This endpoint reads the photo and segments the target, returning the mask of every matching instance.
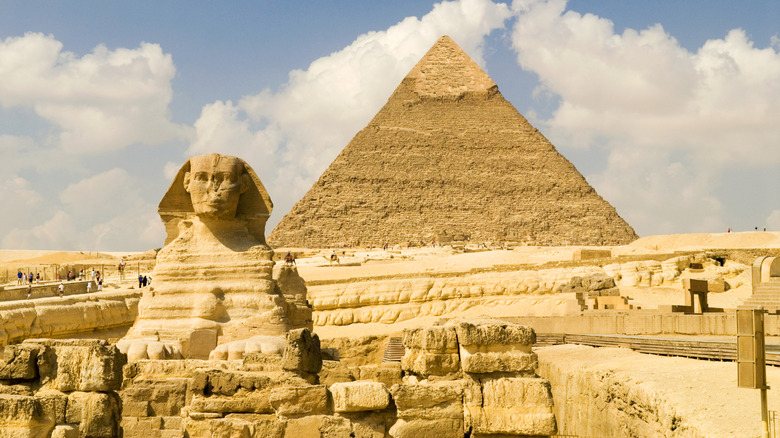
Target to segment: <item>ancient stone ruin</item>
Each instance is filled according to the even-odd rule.
[[[303,247],[417,245],[450,240],[455,236],[475,242],[516,242],[541,245],[605,245],[626,244],[638,236],[607,201],[601,198],[569,161],[501,95],[492,79],[448,37],[443,36],[407,75],[372,121],[356,135],[308,192],[279,223],[268,238],[272,245]]]
[[[241,344],[241,348],[279,352],[280,339],[289,329],[311,327],[311,308],[307,305],[305,287],[294,266],[279,266],[275,271],[271,250],[265,244],[265,223],[272,210],[272,202],[255,172],[240,158],[215,154],[209,154],[191,158],[182,167],[160,203],[158,210],[168,234],[152,274],[155,284],[140,298],[138,319],[118,347],[132,359],[198,358],[206,359],[218,344],[254,337],[254,342]]]

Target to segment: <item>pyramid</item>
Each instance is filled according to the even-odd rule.
[[[607,201],[601,198],[569,161],[500,94],[495,83],[451,38],[443,35],[408,74],[369,124],[356,135],[306,194],[280,222],[269,236],[269,243],[275,246],[311,247],[406,245],[428,244],[447,236],[467,239],[473,243],[516,241],[537,245],[624,245],[638,236]]]

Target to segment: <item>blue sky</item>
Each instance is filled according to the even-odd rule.
[[[502,94],[550,140],[641,235],[780,228],[780,200],[778,196],[780,155],[780,7],[777,2],[521,0],[509,3],[474,0],[443,2],[401,0],[392,2],[347,1],[329,2],[204,2],[0,1],[0,157],[6,168],[0,176],[0,249],[142,250],[162,245],[164,232],[155,209],[174,172],[189,155],[215,151],[244,157],[261,177],[276,205],[267,232],[298,200],[357,131],[370,120],[402,78],[440,34],[448,34],[494,78]]]

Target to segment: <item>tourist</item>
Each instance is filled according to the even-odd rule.
[[[28,277],[28,281],[31,285],[33,283],[34,277],[33,273],[31,272],[29,272]]]
[[[97,287],[97,291],[102,291],[102,287],[103,281],[102,279],[98,279]]]
[[[32,285],[28,285],[27,294],[27,298],[28,300],[31,299]]]
[[[63,298],[64,294],[64,285],[61,281],[58,288],[59,293],[59,297],[62,298]]]
[[[23,275],[21,271],[18,271],[17,276],[17,284],[19,285],[23,284],[23,280],[22,279]]]
[[[142,288],[143,278],[143,276],[139,274],[138,279],[139,286],[137,287]]]
[[[146,287],[148,282],[148,280],[146,276],[143,276],[142,283],[143,287]]]
[[[40,283],[40,273],[36,273],[35,281],[36,283]]]
[[[87,282],[87,293],[90,293],[92,288],[92,282],[91,280]]]

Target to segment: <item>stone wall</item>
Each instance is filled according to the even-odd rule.
[[[107,438],[120,436],[121,402],[117,392],[121,386],[122,367],[126,362],[125,356],[105,341],[89,340],[63,340],[37,339],[5,347],[0,364],[0,436],[9,437]]]
[[[73,295],[62,297],[47,298],[0,303],[0,347],[20,342],[26,339],[35,338],[72,336],[82,333],[91,333],[114,328],[131,326],[137,315],[138,302],[142,293],[139,289],[130,291],[106,292]]]
[[[523,269],[474,272],[452,272],[431,276],[421,275],[405,278],[370,278],[308,282],[308,296],[314,312],[314,326],[345,325],[355,323],[395,323],[423,316],[439,316],[457,313],[478,305],[504,305],[523,304],[528,297],[546,296],[575,291],[574,286],[586,283],[599,284],[606,288],[623,287],[679,286],[680,275],[698,255],[670,257],[664,261],[642,260],[593,266],[558,267],[546,269]],[[725,267],[710,266],[710,272],[722,281],[726,277],[733,287],[740,285],[742,280],[738,275],[748,267],[740,264],[731,264]],[[563,306],[557,314],[578,313],[580,308],[573,302]],[[594,278],[612,279],[610,283],[585,281]]]
[[[534,334],[529,328],[492,321],[407,331],[403,339],[408,351],[403,362],[352,366],[333,360],[321,360],[318,337],[309,335],[307,330],[291,331],[287,337],[287,345],[282,356],[258,353],[246,354],[242,360],[226,361],[187,360],[169,361],[143,360],[128,364],[124,370],[122,427],[125,438],[157,436],[166,437],[271,437],[284,438],[317,437],[397,438],[431,436],[441,437],[548,436],[556,432],[549,383],[534,374],[536,356],[531,350]],[[449,361],[440,361],[440,355],[446,355]]]

